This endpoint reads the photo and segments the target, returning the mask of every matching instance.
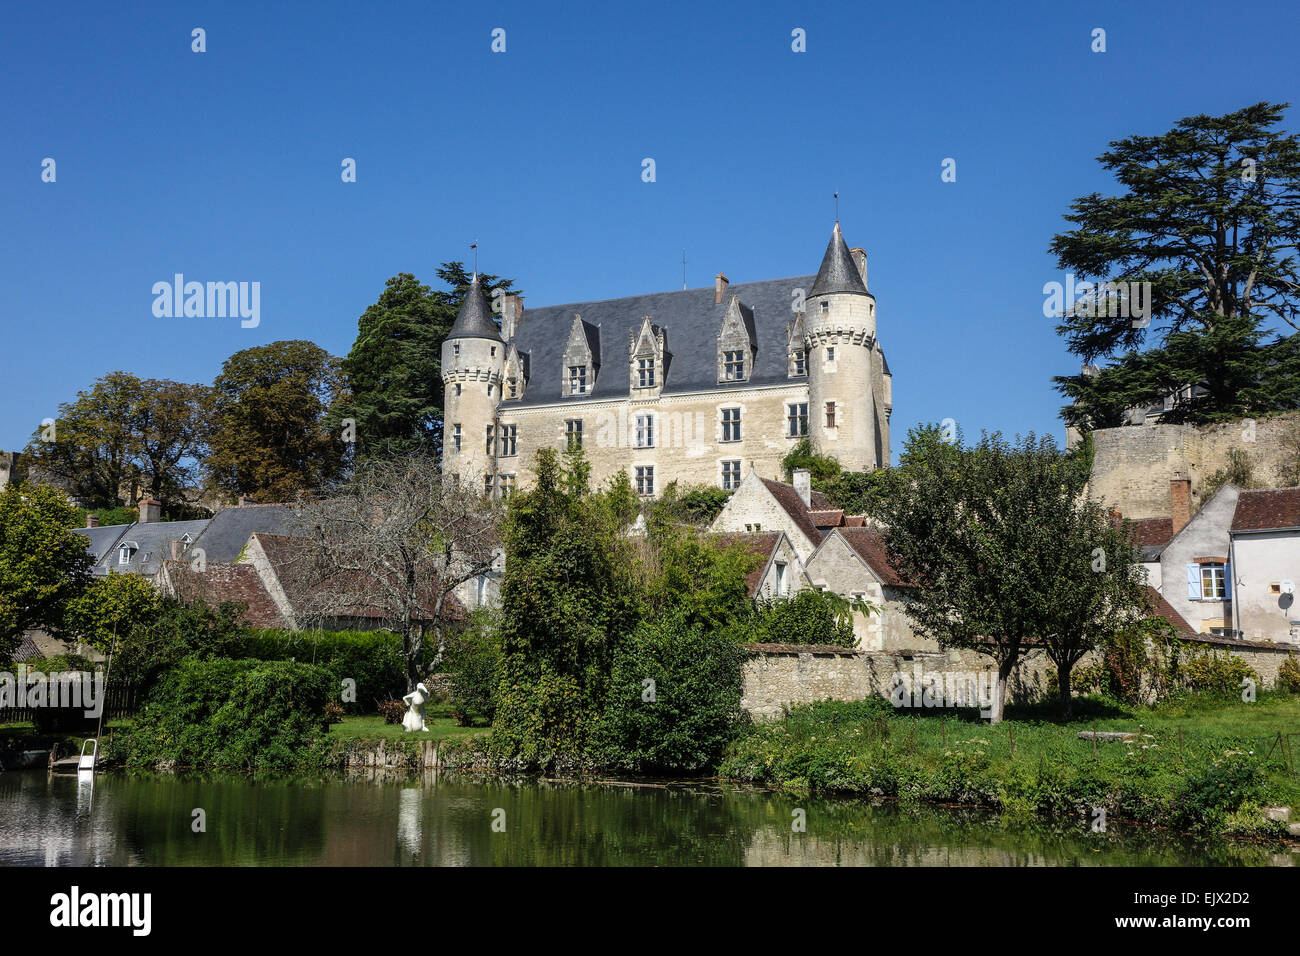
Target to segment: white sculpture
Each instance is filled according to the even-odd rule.
[[[409,708],[402,721],[402,725],[405,732],[419,732],[428,730],[425,720],[425,706],[430,698],[430,694],[424,683],[419,683],[414,691],[402,698]]]

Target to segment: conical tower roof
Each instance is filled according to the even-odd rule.
[[[837,221],[809,297],[833,293],[867,294],[867,289],[846,244]]]
[[[479,276],[476,272],[447,339],[464,338],[485,338],[501,341],[499,329],[492,317],[490,307],[483,293]]]

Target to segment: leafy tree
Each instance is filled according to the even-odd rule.
[[[225,602],[214,607],[201,600],[190,603],[160,596],[155,607],[129,628],[119,626],[113,638],[115,649],[112,672],[128,681],[148,686],[170,667],[186,657],[236,657],[242,655],[248,634],[238,621],[246,608],[239,603]],[[136,577],[127,575],[115,575],[111,577]]]
[[[442,263],[436,274],[451,289],[434,291],[407,272],[388,279],[378,301],[367,308],[358,321],[358,335],[347,357],[340,363],[351,396],[337,406],[331,417],[331,425],[339,429],[344,418],[355,421],[358,457],[389,456],[421,451],[437,456],[440,451],[443,404],[443,387],[440,363],[440,346],[452,325],[472,279],[459,261]],[[495,291],[512,292],[513,280],[485,274],[479,277],[489,296]]]
[[[970,648],[993,658],[998,668],[992,720],[1000,721],[1008,677],[1022,656],[1035,647],[1046,647],[1066,660],[1081,641],[1102,632],[1110,614],[1123,616],[1127,611],[1121,596],[1109,596],[1114,585],[1091,572],[1092,549],[1109,546],[1111,539],[1092,523],[1095,505],[1079,510],[1079,472],[1049,438],[1025,437],[1012,446],[996,434],[984,436],[972,447],[944,440],[937,426],[911,430],[898,472],[891,473],[896,488],[882,499],[879,511],[886,523],[885,538],[895,570],[913,586],[907,612],[919,629],[948,647]],[[1107,556],[1117,579],[1131,566],[1115,547]],[[1063,613],[1081,615],[1082,636],[1065,628]],[[1063,589],[1081,589],[1079,594],[1063,593]]]
[[[213,484],[233,494],[254,496],[266,501],[287,501],[341,474],[346,447],[341,434],[329,431],[325,418],[343,391],[343,381],[337,360],[308,340],[292,340],[246,349],[228,357],[214,383],[213,427],[204,467]]]
[[[527,765],[547,765],[558,759],[582,760],[591,748],[595,724],[605,699],[617,641],[635,627],[641,607],[629,553],[632,546],[616,513],[628,503],[592,494],[586,482],[589,470],[578,452],[562,458],[552,449],[541,449],[535,459],[536,484],[511,498],[505,529],[506,569],[502,587],[501,641],[502,655],[494,740],[507,755]]]
[[[86,539],[69,529],[74,510],[61,493],[45,485],[25,486],[10,484],[0,491],[0,664],[8,665],[24,631],[40,627],[58,635],[66,630],[69,604],[83,592],[90,580],[91,557],[86,550]]]
[[[199,459],[203,455],[210,390],[205,386],[152,379],[144,380],[120,370],[102,377],[87,391],[80,391],[73,402],[61,405],[50,435],[46,425],[36,431],[27,448],[35,470],[95,506],[112,506],[123,500],[132,505],[142,491],[171,507],[185,501],[195,491]]]
[[[1218,469],[1205,479],[1201,492],[1201,500],[1205,502],[1226,484],[1230,483],[1244,490],[1255,488],[1259,486],[1254,474],[1254,464],[1246,453],[1239,449],[1230,449],[1227,453],[1228,463],[1226,467]]]
[[[853,647],[857,642],[853,624],[854,612],[868,615],[879,612],[879,607],[867,601],[847,599],[831,591],[804,589],[787,598],[770,598],[759,602],[751,620],[744,629],[749,640],[760,643],[817,644]]]
[[[674,480],[666,485],[658,498],[647,504],[645,509],[648,515],[660,515],[667,521],[703,528],[712,523],[733,493],[712,485],[700,484],[687,485],[684,489]]]
[[[1060,266],[1087,280],[1150,284],[1150,314],[1144,320],[1090,299],[1085,306],[1064,302],[1058,332],[1066,337],[1069,350],[1087,364],[1110,359],[1108,366],[1054,379],[1060,391],[1075,402],[1061,411],[1067,422],[1086,429],[1122,424],[1127,407],[1152,403],[1185,389],[1195,390],[1174,408],[1173,418],[1205,421],[1296,407],[1300,402],[1300,337],[1266,338],[1266,320],[1300,328],[1300,295],[1295,254],[1300,232],[1300,138],[1276,130],[1287,104],[1259,103],[1222,116],[1197,115],[1182,119],[1168,132],[1154,136],[1133,136],[1113,143],[1098,159],[1125,190],[1115,197],[1093,193],[1075,200],[1066,219],[1075,227],[1054,237],[1049,248]]]
[[[800,441],[782,458],[781,465],[787,483],[791,481],[795,469],[807,469],[813,482],[831,482],[841,474],[841,465],[834,456],[820,454],[813,451],[810,440],[806,438]]]
[[[105,577],[96,579],[80,594],[72,600],[68,609],[68,619],[78,636],[106,655],[115,651],[120,641],[129,641],[137,630],[148,628],[158,619],[163,607],[158,592],[150,582],[141,576],[132,574],[111,573]]]

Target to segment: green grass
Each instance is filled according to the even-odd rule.
[[[1076,699],[1078,717],[1067,722],[1052,715],[1052,704],[1008,708],[1008,720],[995,726],[979,721],[973,712],[894,709],[884,700],[795,706],[782,720],[756,726],[733,743],[719,771],[723,777],[781,787],[848,793],[875,793],[906,798],[972,804],[1051,816],[1088,814],[1099,805],[1115,816],[1186,829],[1278,835],[1279,827],[1259,825],[1259,807],[1276,804],[1289,805],[1300,816],[1300,753],[1289,768],[1279,748],[1267,755],[1277,733],[1300,732],[1300,696],[1264,694],[1255,703],[1203,696],[1180,699],[1151,708],[1127,708],[1096,698]],[[1140,734],[1133,742],[1093,743],[1076,734],[1093,729]]]
[[[413,740],[443,740],[489,733],[488,727],[460,727],[451,718],[428,716],[426,720],[429,732],[406,733],[400,724],[387,724],[383,717],[375,715],[345,717],[342,721],[330,727],[330,736],[344,740],[392,739]]]

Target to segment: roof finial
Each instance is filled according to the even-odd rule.
[[[838,208],[838,191],[834,191],[835,209],[835,221],[838,226],[839,221]]]
[[[473,275],[476,279],[478,275],[478,244],[477,239],[471,244],[470,249],[474,251],[474,270]]]

